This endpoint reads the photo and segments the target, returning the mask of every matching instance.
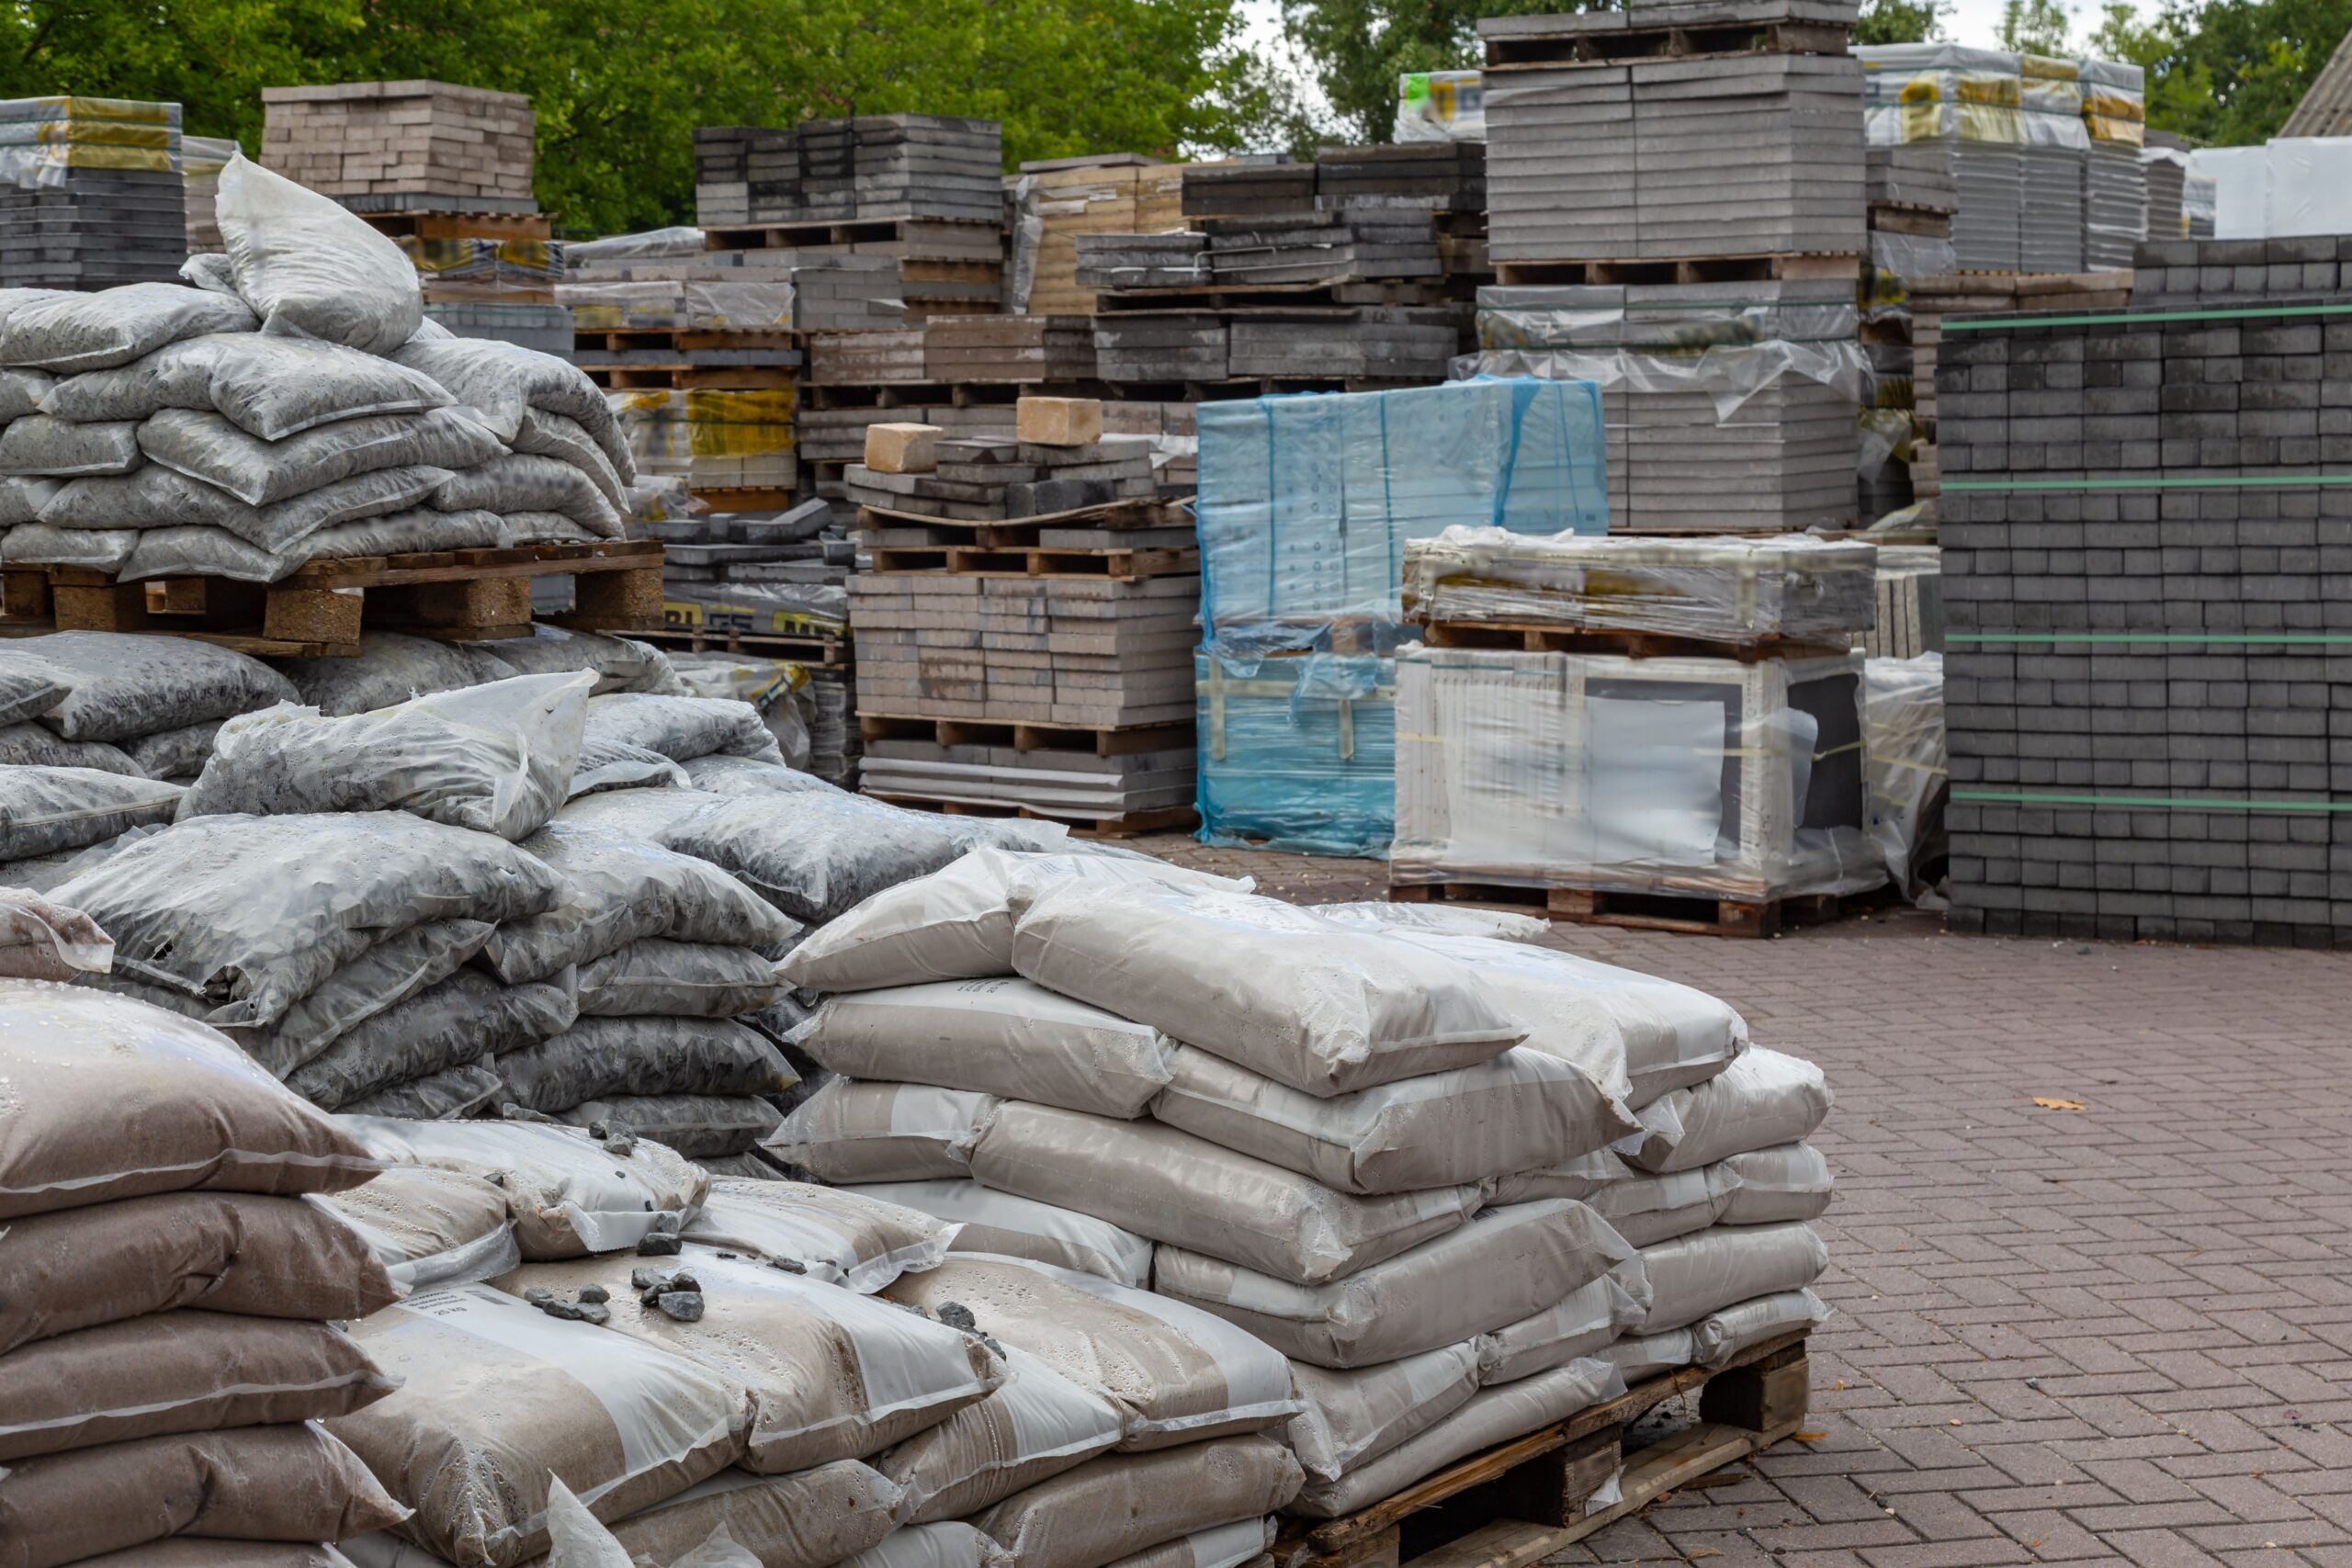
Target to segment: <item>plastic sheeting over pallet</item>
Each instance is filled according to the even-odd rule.
[[[1259,656],[1204,652],[1195,660],[1199,739],[1198,805],[1204,841],[1238,847],[1253,846],[1299,852],[1376,856],[1385,852],[1394,824],[1396,748],[1395,660],[1386,657],[1321,654]]]

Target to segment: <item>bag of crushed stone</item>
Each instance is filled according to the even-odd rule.
[[[428,377],[379,356],[316,339],[250,332],[212,333],[173,343],[119,368],[81,374],[61,381],[44,402],[44,412],[74,421],[142,421],[170,409],[217,412],[254,438],[274,443],[336,421],[433,411],[452,403],[451,395]]]
[[[1834,1176],[1825,1156],[1810,1145],[1800,1142],[1734,1155],[1713,1168],[1726,1177],[1729,1188],[1727,1203],[1719,1217],[1722,1224],[1742,1225],[1811,1220],[1826,1211],[1834,1193]]]
[[[1570,1201],[1555,1200],[1481,1211],[1464,1224],[1396,1257],[1329,1283],[1309,1288],[1277,1280],[1175,1247],[1161,1247],[1155,1256],[1155,1290],[1237,1324],[1295,1360],[1339,1369],[1361,1368],[1471,1339],[1553,1304],[1634,1256],[1634,1250],[1587,1206]],[[1476,1280],[1476,1291],[1463,1290],[1463,1281]]]
[[[1292,1512],[1317,1518],[1332,1518],[1352,1513],[1469,1455],[1554,1423],[1624,1392],[1624,1380],[1615,1367],[1601,1359],[1578,1359],[1521,1381],[1482,1390],[1445,1418],[1368,1462],[1361,1462],[1336,1481],[1310,1481],[1290,1505]]]
[[[1120,1558],[1110,1568],[1243,1568],[1244,1563],[1258,1568],[1272,1568],[1273,1559],[1269,1553],[1277,1535],[1275,1517],[1245,1518],[1200,1531]]]
[[[770,948],[790,941],[800,928],[709,863],[609,829],[557,819],[519,845],[559,879],[555,903],[539,914],[502,925],[487,944],[487,963],[509,983],[541,977],[575,964],[583,965],[638,942],[653,939],[698,943],[740,942],[753,948]]]
[[[504,1191],[484,1178],[422,1166],[394,1166],[361,1188],[311,1200],[334,1213],[360,1238],[394,1281],[411,1291],[471,1282],[508,1271],[522,1262]]]
[[[1522,1045],[1478,1064],[1325,1098],[1306,1094],[1204,1051],[1184,1045],[1176,1051],[1172,1080],[1150,1104],[1154,1117],[1227,1147],[1307,1175],[1342,1192],[1384,1193],[1479,1180],[1565,1161],[1641,1130],[1622,1101],[1579,1064]]]
[[[4,649],[0,649],[0,726],[16,725],[50,711],[72,693],[70,683],[41,665],[37,658],[18,660]]]
[[[560,414],[579,423],[607,458],[624,485],[634,482],[637,468],[605,395],[581,369],[556,356],[496,340],[455,337],[413,338],[390,355],[398,363],[425,374],[480,413],[501,438],[511,445],[520,434],[526,412],[533,410]]]
[[[1648,1334],[1689,1325],[1721,1309],[1755,1298],[1803,1289],[1819,1276],[1827,1266],[1827,1247],[1804,1223],[1790,1224],[1714,1228],[1642,1249],[1643,1264],[1652,1288],[1651,1306],[1636,1331]]]
[[[1304,1475],[1290,1450],[1262,1437],[1246,1435],[1154,1453],[1106,1455],[1017,1494],[974,1517],[969,1523],[1007,1549],[1017,1568],[1105,1568],[1122,1558],[1215,1526],[1262,1517],[1286,1506],[1298,1493]]]
[[[1335,924],[1277,900],[1147,883],[1102,884],[1088,881],[1057,883],[1017,916],[1012,959],[1019,973],[1057,991],[1104,1006],[1309,1094],[1329,1096],[1482,1062],[1518,1043],[1528,1031],[1490,1003],[1477,976],[1414,942]]]
[[[1373,1198],[1340,1193],[1299,1175],[1148,1120],[1128,1122],[1007,1100],[985,1126],[970,1155],[970,1174],[989,1187],[1091,1213],[1140,1234],[1301,1284],[1318,1284],[1368,1267],[1456,1227],[1481,1205],[1479,1188],[1467,1184]]]
[[[526,406],[516,433],[509,443],[515,452],[552,457],[579,469],[616,510],[628,511],[628,491],[604,451],[578,421],[563,414]]]
[[[777,1047],[755,1032],[729,1019],[582,1016],[567,1030],[500,1055],[500,1071],[513,1103],[553,1113],[585,1102],[622,1096],[750,1095],[781,1091],[797,1080]],[[650,1127],[632,1122],[633,1130],[658,1138]]]
[[[610,741],[586,742],[575,765],[568,797],[571,799],[609,790],[644,788],[687,787],[690,782],[683,768],[663,755],[646,749]]]
[[[463,970],[357,1024],[286,1077],[287,1086],[324,1109],[340,1109],[415,1079],[435,1076],[489,1056],[497,1059],[500,1083],[513,1056],[570,1028],[576,1020],[575,994],[562,977],[510,987],[477,971]]]
[[[863,796],[828,792],[722,800],[688,812],[661,830],[659,842],[726,869],[785,914],[813,924],[827,921],[878,889],[936,869],[957,854],[954,841],[917,815]]]
[[[0,860],[13,860],[72,850],[115,838],[134,828],[170,822],[185,793],[179,785],[85,768],[0,765]]]
[[[963,1521],[944,1521],[941,1523],[899,1527],[872,1548],[843,1562],[842,1568],[1011,1568],[1011,1559],[1000,1545]]]
[[[1125,1414],[1107,1398],[1066,1378],[1035,1357],[1008,1344],[1003,1349],[1003,1379],[986,1398],[949,1416],[944,1421],[910,1437],[876,1461],[876,1468],[902,1487],[907,1500],[906,1520],[917,1524],[958,1518],[1110,1450],[1123,1437]]]
[[[211,755],[220,728],[226,720],[206,720],[197,724],[133,739],[125,750],[133,762],[152,779],[194,781]]]
[[[741,1457],[749,1393],[734,1380],[638,1337],[580,1322],[559,1320],[483,1284],[422,1293],[353,1325],[357,1341],[404,1386],[379,1404],[327,1424],[414,1514],[399,1528],[402,1535],[468,1568],[509,1568],[547,1548],[544,1514],[550,1482],[560,1477],[602,1520],[623,1518],[684,1490]]]
[[[465,1118],[485,1111],[503,1093],[503,1084],[496,1070],[496,1057],[483,1055],[473,1061],[390,1087],[345,1104],[339,1112],[345,1114],[423,1122]]]
[[[357,1235],[333,1213],[300,1198],[230,1192],[159,1193],[14,1219],[0,1230],[0,1278],[20,1282],[0,1299],[0,1357],[29,1343],[124,1319],[184,1307],[280,1319],[335,1319],[364,1315],[397,1300],[401,1292]]]
[[[432,822],[401,811],[347,814],[198,818],[123,849],[59,889],[59,900],[85,910],[116,939],[116,973],[216,1002],[212,1022],[262,1027],[273,1024],[336,969],[391,935],[429,919],[467,919],[496,922],[545,910],[555,897],[555,874],[500,838]]]
[[[1720,1368],[1745,1349],[1783,1334],[1816,1327],[1827,1319],[1830,1310],[1812,1290],[1804,1289],[1757,1298],[1720,1310],[1690,1326],[1694,1360],[1702,1365]]]
[[[342,560],[356,556],[394,556],[419,550],[493,549],[505,543],[505,527],[488,512],[435,512],[424,507],[395,512],[420,479],[442,472],[439,468],[385,468],[283,501],[267,512],[292,511],[324,504],[323,498],[379,483],[384,492],[369,502],[367,517],[304,532],[299,541],[277,549],[256,546],[227,528],[149,528],[120,571],[125,580],[161,577],[225,577],[239,582],[276,582],[316,560]]]
[[[903,1273],[933,1269],[944,1258],[959,1228],[919,1210],[850,1190],[781,1179],[718,1179],[698,1213],[683,1229],[685,1239],[797,1269],[808,1277],[867,1295],[882,1289]]]
[[[408,929],[367,949],[318,984],[269,1029],[232,1028],[222,1031],[276,1076],[283,1080],[354,1029],[449,978],[480,951],[493,928],[482,920],[432,920]],[[200,1020],[214,1010],[208,1000],[163,987],[119,981],[110,987]]]
[[[116,475],[128,473],[142,463],[137,425],[124,421],[82,424],[37,414],[9,423],[0,431],[0,471],[10,475],[64,479],[85,475]]]
[[[0,1462],[144,1438],[345,1415],[382,1399],[394,1386],[350,1337],[326,1323],[277,1319],[204,1311],[154,1313],[33,1341],[0,1359]]]
[[[1087,1273],[1136,1290],[1149,1285],[1154,1245],[1149,1240],[1091,1215],[989,1189],[965,1179],[872,1184],[845,1190],[929,1214],[956,1227],[951,1251],[1006,1256]]]
[[[434,504],[447,511],[485,510],[503,513],[551,513],[560,516],[599,538],[620,538],[626,534],[622,514],[592,479],[579,468],[558,457],[501,450],[501,454],[457,472],[435,492]]]
[[[1004,1376],[1001,1361],[978,1337],[903,1311],[881,1300],[690,1243],[674,1258],[643,1258],[629,1255],[526,1266],[492,1282],[513,1296],[544,1289],[569,1302],[586,1285],[610,1292],[608,1332],[653,1345],[707,1369],[749,1391],[751,1417],[741,1464],[760,1473],[782,1474],[833,1461],[872,1455],[988,1396]],[[690,1273],[703,1300],[702,1316],[687,1322],[640,1300],[631,1278],[642,1269],[657,1280]]]
[[[1008,892],[1016,874],[1041,886],[1063,877],[1111,881],[1151,879],[1243,893],[1254,886],[1152,862],[1076,854],[1040,857],[986,848],[969,851],[939,871],[877,892],[805,941],[785,965],[793,983],[820,991],[840,992],[1012,974],[1013,916]]]
[[[212,485],[153,463],[122,476],[90,476],[66,480],[43,507],[40,522],[56,529],[138,530],[134,550],[191,561],[203,560],[201,534],[206,530],[229,536],[214,551],[224,559],[250,560],[279,556],[310,558],[299,547],[326,530],[414,507],[447,477],[447,469],[408,465],[359,473],[264,506],[254,506]],[[460,529],[436,512],[429,521],[435,529]],[[408,524],[410,532],[424,534],[416,524]]]
[[[0,530],[33,522],[62,487],[58,481],[35,478],[0,477]],[[21,558],[28,561],[39,558],[28,555]],[[12,536],[0,532],[0,541]]]
[[[1503,1006],[1526,1016],[1532,1031],[1528,1044],[1589,1062],[1592,1052],[1605,1048],[1603,1038],[1586,1025],[1594,1007],[1615,1024],[1619,1043],[1615,1052],[1630,1082],[1625,1104],[1636,1111],[1672,1089],[1700,1083],[1720,1072],[1747,1046],[1747,1025],[1736,1010],[1713,997],[1689,987],[1546,947],[1449,936],[1429,931],[1401,931],[1397,934],[1465,964],[1496,992]],[[1542,1026],[1556,1007],[1579,1026],[1566,1038]]]
[[[6,886],[6,867],[0,865],[0,979],[71,981],[85,974],[103,974],[110,967],[114,944],[103,931],[80,911],[52,904],[30,892]]]
[[[569,802],[556,820],[605,829],[649,844],[655,843],[673,827],[700,810],[720,803],[722,798],[694,789],[657,788],[610,792]]]
[[[237,293],[269,327],[389,356],[413,335],[424,318],[418,272],[397,245],[343,207],[236,154],[220,172],[216,214]]]
[[[53,769],[88,770],[134,779],[145,778],[144,771],[124,750],[104,742],[67,740],[42,724],[28,722],[0,727],[0,766]]]
[[[206,333],[252,332],[259,325],[255,313],[238,299],[169,283],[144,282],[28,302],[0,316],[0,364],[66,374],[123,366],[165,344]]]
[[[1335,1371],[1295,1362],[1291,1370],[1294,1391],[1305,1407],[1285,1429],[1285,1438],[1311,1482],[1334,1483],[1354,1467],[1367,1463],[1436,1424],[1468,1402],[1479,1388],[1479,1341],[1467,1341],[1357,1371]]]
[[[294,698],[292,684],[259,660],[212,644],[179,638],[91,631],[67,631],[42,636],[10,649],[72,688],[71,694],[43,716],[43,723],[68,739],[112,741],[229,717]]]
[[[34,981],[0,981],[0,1081],[41,1088],[12,1102],[10,1137],[0,1145],[0,1220],[153,1193],[198,1190],[276,1193],[337,1190],[365,1182],[379,1167],[367,1149],[334,1122],[284,1089],[216,1032],[156,1009],[96,990]]]
[[[503,1190],[524,1258],[549,1260],[631,1247],[653,1230],[682,1225],[701,1206],[710,1179],[670,1149],[642,1139],[621,1153],[573,1128],[518,1121],[466,1123],[400,1121],[345,1114],[333,1122],[374,1157],[386,1162],[450,1170],[489,1180]]]
[[[1550,921],[1543,918],[1475,908],[1432,904],[1409,904],[1383,901],[1358,901],[1305,906],[1317,916],[1365,930],[1422,931],[1439,934],[1532,943],[1541,941],[1550,931]]]
[[[840,792],[840,787],[792,766],[768,763],[752,759],[721,754],[711,754],[688,761],[683,767],[692,788],[720,795],[757,795],[777,794]]]
[[[85,566],[94,571],[119,573],[144,536],[134,528],[80,529],[47,527],[38,523],[31,523],[0,533],[0,561],[11,566]]]
[[[865,1083],[834,1077],[795,1109],[763,1147],[772,1155],[832,1185],[910,1181],[967,1177],[972,1147],[1002,1102],[993,1097],[919,1085]]]
[[[1721,1074],[1698,1086],[1671,1092],[1642,1110],[1640,1116],[1649,1134],[1625,1158],[1636,1168],[1659,1173],[1694,1169],[1743,1153],[1802,1140],[1821,1126],[1835,1101],[1823,1073],[1815,1064],[1758,1046],[1746,1052]]]
[[[1627,1167],[1622,1179],[1608,1183],[1589,1201],[1634,1247],[1644,1247],[1705,1229],[1720,1220],[1731,1198],[1731,1184],[1718,1166],[1652,1177]]]
[[[142,1439],[21,1461],[0,1474],[0,1539],[9,1541],[9,1562],[17,1568],[52,1568],[179,1536],[187,1548],[211,1551],[214,1563],[246,1563],[232,1542],[239,1539],[331,1540],[395,1525],[405,1513],[349,1450],[322,1428],[304,1423]]]
[[[1646,1276],[1638,1256],[1622,1263],[1545,1309],[1481,1336],[1476,1342],[1479,1383],[1484,1387],[1516,1381],[1600,1353],[1642,1320],[1648,1309],[1650,1294]]]
[[[787,989],[777,977],[775,964],[752,948],[644,938],[582,965],[580,975],[580,1010],[585,1016],[606,1017],[668,1015],[688,1019],[729,1019],[767,1007]]]
[[[616,741],[656,751],[682,762],[717,751],[781,764],[782,759],[774,738],[751,705],[730,700],[633,693],[617,693],[590,701],[585,734],[593,739]]]
[[[401,810],[430,820],[514,840],[537,831],[565,800],[579,751],[591,678],[568,674],[517,677],[456,692],[435,694],[372,713],[334,719],[290,705],[224,723],[204,772],[180,805],[179,820],[235,812],[258,816]]]
[[[568,1124],[592,1130],[602,1122],[662,1144],[692,1159],[712,1158],[745,1152],[774,1136],[782,1117],[766,1100],[752,1095],[671,1093],[633,1095],[613,1094],[579,1103],[557,1113],[557,1119]]]
[[[0,422],[13,421],[40,411],[43,401],[58,385],[58,378],[40,370],[22,368],[0,369]]]
[[[356,658],[278,659],[272,663],[291,683],[298,701],[330,717],[343,717],[393,706],[417,697],[474,686],[503,671],[486,670],[472,649],[478,645],[459,645],[399,634],[362,631]]]
[[[938,1314],[956,1303],[973,1314],[979,1332],[1040,1359],[1057,1373],[1117,1406],[1124,1416],[1117,1446],[1124,1451],[1159,1450],[1278,1427],[1300,1410],[1291,1393],[1288,1365],[1278,1352],[1216,1316],[1163,1295],[1129,1288],[1087,1274],[1001,1256],[953,1253],[935,1269],[904,1276],[884,1294]]]
[[[137,427],[136,449],[151,461],[217,488],[256,508],[270,505],[356,475],[396,467],[424,465],[455,470],[487,463],[504,450],[488,429],[456,411],[438,409],[417,414],[384,414],[338,421],[273,441],[254,437],[217,412],[166,408]],[[0,434],[0,461],[6,458],[6,436]]]
[[[950,1089],[1010,1097],[1123,1119],[1141,1115],[1170,1080],[1179,1046],[1159,1032],[1017,978],[954,981],[848,993],[829,998],[794,1042],[822,1066],[853,1078],[933,1084]]]
[[[666,654],[650,644],[616,636],[571,631],[548,625],[535,625],[529,637],[489,640],[466,645],[469,658],[493,660],[518,674],[545,674],[580,671],[592,671],[598,678],[592,697],[618,693],[648,693],[669,695],[688,694]]]

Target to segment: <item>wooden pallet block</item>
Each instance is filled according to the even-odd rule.
[[[713,512],[784,511],[796,504],[798,493],[795,490],[775,487],[696,487],[689,490],[694,498],[708,505]]]
[[[1786,929],[1826,923],[1846,914],[1878,907],[1883,889],[1858,895],[1806,895],[1746,900],[1698,890],[1659,889],[1643,894],[1550,885],[1534,886],[1463,877],[1391,886],[1391,901],[1415,903],[1459,903],[1532,914],[1565,922],[1730,937],[1769,938]]]
[[[1421,625],[1422,640],[1431,648],[1615,655],[1634,659],[1699,657],[1732,660],[1743,663],[1758,663],[1779,660],[1843,654],[1848,648],[1770,638],[1753,643],[1728,643],[1656,633],[1567,627],[1539,623],[1499,622],[1431,622]]]
[[[1759,54],[1848,54],[1851,39],[1849,28],[1823,23],[1789,20],[1762,23],[1721,22],[1693,25],[1645,27],[1637,18],[1632,27],[1543,37],[1496,37],[1485,40],[1486,70],[1506,73],[1512,67],[1539,67],[1660,58],[1683,59]]]
[[[478,239],[544,242],[552,239],[552,218],[544,214],[387,211],[356,213],[380,233],[394,238],[411,237],[422,240]]]
[[[854,646],[846,634],[839,637],[776,633],[747,632],[721,627],[664,627],[636,632],[633,636],[660,647],[692,652],[720,652],[778,659],[807,665],[843,669],[853,662]]]
[[[787,367],[696,366],[683,363],[673,365],[584,365],[577,367],[594,384],[605,390],[768,390],[792,389],[797,383],[797,368]]]

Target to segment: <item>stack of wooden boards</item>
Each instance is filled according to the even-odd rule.
[[[434,81],[347,83],[266,88],[262,162],[288,177],[360,212],[451,212],[530,214],[538,210],[532,186],[535,117],[528,96]]]
[[[0,280],[12,287],[78,289],[174,279],[188,251],[179,104],[55,96],[0,101]]]

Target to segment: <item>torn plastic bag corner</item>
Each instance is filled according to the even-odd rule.
[[[239,153],[220,173],[216,212],[238,295],[272,329],[325,340],[373,354],[391,355],[413,337],[424,317],[417,269],[390,240],[338,204],[249,161]],[[219,300],[224,297],[199,292],[199,298]]]

